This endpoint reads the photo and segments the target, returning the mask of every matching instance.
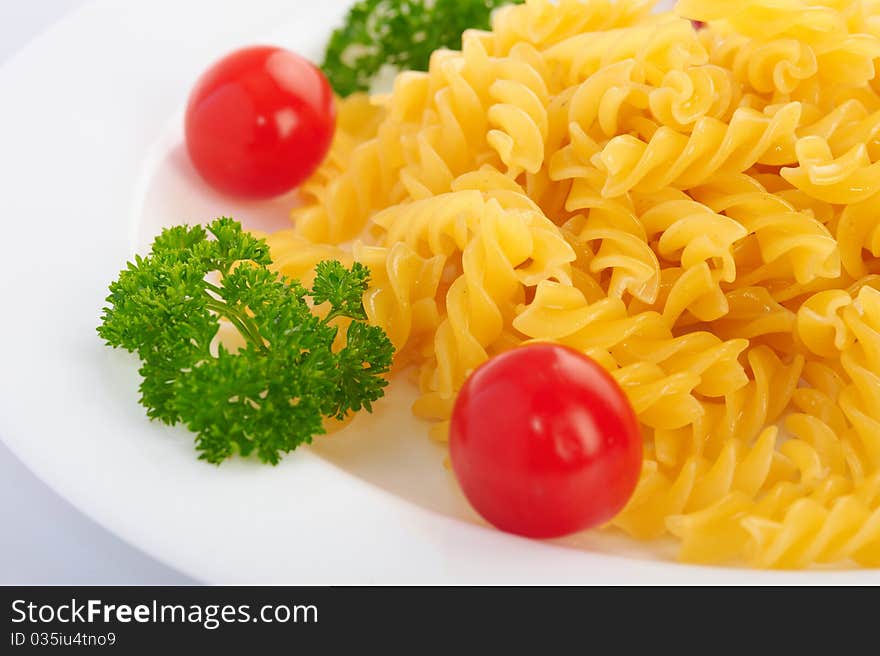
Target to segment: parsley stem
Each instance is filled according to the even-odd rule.
[[[244,316],[227,303],[214,299],[211,297],[207,304],[208,308],[227,318],[239,331],[245,339],[258,348],[265,350],[265,344],[257,328],[250,319]]]
[[[343,317],[351,319],[354,321],[366,321],[367,319],[365,312],[362,308],[360,311],[355,309],[340,307],[333,307],[330,312],[325,317],[322,321],[326,324],[338,317]]]
[[[221,300],[223,297],[223,290],[219,287],[207,281],[204,281],[206,290],[215,293],[220,299],[208,295],[211,300],[208,304],[211,308],[227,317],[243,335],[247,339],[256,346],[264,347],[264,343],[257,327],[246,314],[238,312],[226,302]]]
[[[266,351],[265,341],[259,331],[259,329],[248,314],[244,312],[238,312],[237,315],[243,326],[247,328],[249,334],[253,341],[254,345]]]
[[[326,325],[327,324],[334,319],[345,314],[338,308],[334,308],[327,314],[323,321]]]
[[[204,284],[207,290],[213,292],[222,298],[223,290],[215,285],[207,281],[204,281]]]

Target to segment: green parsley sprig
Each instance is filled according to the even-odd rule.
[[[367,324],[361,300],[369,279],[369,270],[358,262],[348,269],[336,260],[319,263],[312,291],[268,269],[271,260],[266,242],[245,232],[235,220],[220,217],[208,226],[179,226],[164,230],[156,239],[148,256],[135,258],[111,285],[98,333],[108,344],[137,354],[141,360],[141,400],[149,417],[171,425],[181,422],[196,434],[195,443],[201,459],[217,464],[237,452],[244,456],[254,453],[264,462],[276,464],[281,455],[323,433],[322,417],[344,418],[350,411],[372,410],[372,403],[382,396],[394,351],[383,329]],[[242,335],[245,346],[233,352],[215,341],[223,317]],[[332,348],[339,329],[333,318],[350,318],[342,348]],[[330,309],[323,318],[309,307],[307,296],[317,305],[326,303]]]
[[[398,70],[427,70],[431,53],[438,48],[460,49],[462,33],[469,28],[488,29],[492,10],[502,5],[519,3],[524,0],[361,0],[350,9],[343,26],[334,31],[327,46],[322,68],[336,93],[343,97],[355,92],[368,90],[373,78],[386,63]]]

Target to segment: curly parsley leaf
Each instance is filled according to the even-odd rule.
[[[322,69],[336,92],[343,97],[355,92],[369,89],[371,81],[386,63],[398,70],[427,70],[431,53],[438,48],[460,49],[462,33],[469,28],[488,29],[492,10],[502,5],[519,3],[524,0],[361,0],[350,9],[343,26],[334,31],[326,48]]]
[[[181,422],[195,433],[200,458],[216,464],[235,454],[252,455],[275,465],[282,455],[323,432],[322,417],[344,417],[348,412],[368,409],[382,396],[394,349],[382,329],[367,325],[361,299],[369,280],[369,271],[359,263],[348,269],[335,260],[319,263],[312,291],[271,271],[268,245],[244,231],[233,219],[220,218],[207,228],[182,226],[166,229],[155,241],[148,257],[136,257],[111,285],[98,334],[110,345],[136,353],[141,359],[141,401],[150,417],[172,425]],[[234,352],[214,343],[222,319],[229,321],[241,335],[246,346]],[[339,327],[331,321],[340,316],[350,318],[342,348],[333,349]],[[331,311],[323,318],[313,313],[306,299],[310,295],[314,304],[329,302]]]
[[[319,263],[316,267],[316,275],[312,293],[313,301],[317,304],[329,302],[331,306],[329,317],[343,316],[353,319],[366,320],[361,298],[363,292],[369,280],[369,270],[363,264],[355,263],[349,271],[340,262],[327,260]]]

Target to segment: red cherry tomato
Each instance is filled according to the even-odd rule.
[[[639,477],[642,458],[642,442],[637,418],[618,384],[594,361],[567,347],[540,343],[517,348],[493,358],[474,371],[459,393],[451,419],[450,446],[452,466],[467,499],[486,520],[505,531],[530,537],[545,538],[561,536],[604,523],[620,511],[631,496]]]
[[[198,80],[190,96],[185,117],[186,144],[192,162],[202,177],[216,189],[232,195],[251,198],[267,198],[292,190],[317,168],[330,146],[335,126],[335,108],[332,90],[322,72],[312,64],[295,53],[274,47],[258,46],[235,51],[214,64]]]

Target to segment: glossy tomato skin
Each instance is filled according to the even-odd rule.
[[[534,538],[557,537],[602,524],[622,510],[638,482],[642,459],[642,440],[636,416],[619,386],[597,363],[575,351],[558,345],[538,343],[508,351],[486,362],[469,377],[456,400],[450,427],[450,451],[453,468],[466,497],[485,519],[502,530]]]
[[[190,158],[199,174],[212,186],[223,193],[246,198],[269,198],[292,190],[314,172],[326,154],[332,141],[336,117],[333,93],[323,73],[307,60],[292,52],[269,46],[256,46],[235,51],[214,64],[199,78],[189,98],[185,118],[186,145]]]

